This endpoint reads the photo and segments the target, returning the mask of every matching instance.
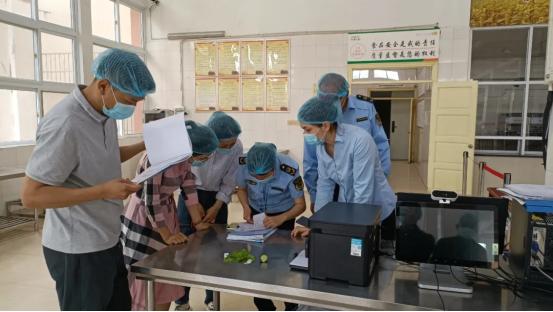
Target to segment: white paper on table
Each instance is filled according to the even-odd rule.
[[[511,184],[504,187],[520,196],[519,197],[527,199],[548,200],[553,199],[553,186],[545,185],[518,184]]]
[[[177,114],[177,115],[150,122],[144,125],[144,140],[150,164],[151,166],[135,177],[132,181],[135,183],[141,183],[171,166],[187,159],[192,155],[192,147],[185,124],[184,114]]]
[[[308,269],[309,264],[308,266],[309,261],[307,257],[306,258],[305,250],[302,250],[297,256],[296,258],[295,258],[289,263],[290,267],[297,269]]]
[[[265,229],[264,222],[266,215],[265,213],[259,213],[253,216],[253,224],[255,229]]]
[[[244,222],[239,224],[238,229],[238,230],[242,232],[247,231],[255,231],[266,230],[266,228],[263,223],[264,220],[266,215],[264,213],[260,213],[258,214],[253,216],[253,224]]]

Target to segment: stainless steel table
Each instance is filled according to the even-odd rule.
[[[264,244],[232,242],[226,241],[226,228],[216,225],[209,230],[192,235],[187,245],[168,247],[133,265],[131,269],[139,278],[147,281],[147,308],[153,310],[155,299],[153,289],[154,282],[160,282],[215,290],[215,306],[220,309],[219,291],[224,292],[273,299],[331,309],[364,310],[372,309],[383,310],[415,310],[442,309],[442,304],[436,291],[417,288],[418,272],[414,267],[401,265],[389,257],[381,257],[369,287],[358,287],[339,282],[310,279],[307,273],[290,269],[288,263],[296,254],[304,248],[304,242],[290,239],[290,233],[286,231],[278,231]],[[545,295],[536,294],[524,299],[515,298],[511,291],[497,286],[479,282],[474,285],[474,293],[470,295],[440,292],[447,310],[453,310],[548,310],[553,308],[553,299]],[[262,253],[268,253],[269,260],[268,264],[261,264],[257,261],[251,264],[223,264],[223,253],[248,248],[257,257]],[[346,265],[337,262],[335,265]]]

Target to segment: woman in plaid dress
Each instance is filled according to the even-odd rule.
[[[196,191],[195,177],[191,170],[191,166],[201,166],[218,147],[218,139],[210,128],[191,121],[186,121],[187,130],[192,143],[193,154],[190,159],[174,165],[146,181],[140,191],[132,195],[122,217],[122,239],[124,259],[127,267],[162,249],[168,245],[180,244],[186,242],[187,238],[180,230],[175,201],[173,196],[174,192],[180,188],[185,196],[186,205],[193,220],[192,222],[197,229],[205,229],[209,225],[202,223],[203,209],[199,203]],[[168,310],[171,302],[179,298],[184,294],[182,287],[168,284],[155,283],[156,310]],[[133,273],[129,273],[129,280],[133,310],[145,310],[145,300],[144,281],[136,279]],[[144,154],[138,165],[137,175],[150,166],[147,154]]]

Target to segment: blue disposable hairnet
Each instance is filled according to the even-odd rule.
[[[301,106],[298,112],[297,118],[300,123],[305,124],[321,124],[324,122],[329,122],[331,123],[340,122],[342,114],[340,103],[338,100],[331,102],[325,100],[318,97],[312,97]]]
[[[253,175],[260,175],[265,174],[274,169],[276,160],[277,153],[277,149],[275,145],[271,143],[266,143],[256,142],[248,152],[247,155],[247,168],[249,173]]]
[[[235,119],[223,112],[214,112],[207,122],[207,126],[211,128],[215,133],[220,140],[235,138],[239,136],[241,132],[241,128],[239,124]]]
[[[218,148],[219,142],[214,132],[208,127],[195,122],[190,120],[185,121],[188,134],[191,140],[193,153],[198,154],[211,154]]]
[[[334,73],[327,73],[320,78],[318,85],[318,96],[327,99],[333,96],[340,97],[346,97],[349,93],[349,83],[342,75]]]
[[[136,54],[118,49],[109,49],[99,54],[93,62],[92,67],[92,73],[96,79],[107,79],[113,87],[126,94],[136,97],[142,98],[151,93],[155,92],[156,86],[153,77],[145,64]]]

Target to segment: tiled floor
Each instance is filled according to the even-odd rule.
[[[32,231],[31,227],[0,234],[0,310],[58,310],[58,305],[56,297],[55,286],[48,273],[42,254],[40,233]],[[418,174],[415,166],[402,162],[394,162],[390,182],[395,192],[425,192],[425,188]],[[255,310],[252,299],[247,297],[222,293],[222,309],[227,310]],[[203,290],[193,289],[191,296],[191,304],[193,309],[204,310],[203,299],[204,294]],[[231,203],[229,218],[230,222],[237,222],[241,220],[242,215],[239,203]],[[283,308],[280,302],[276,307]]]
[[[392,161],[392,167],[391,174],[388,180],[394,192],[427,193],[426,187],[423,182],[418,172],[416,164],[409,164],[405,161]]]

